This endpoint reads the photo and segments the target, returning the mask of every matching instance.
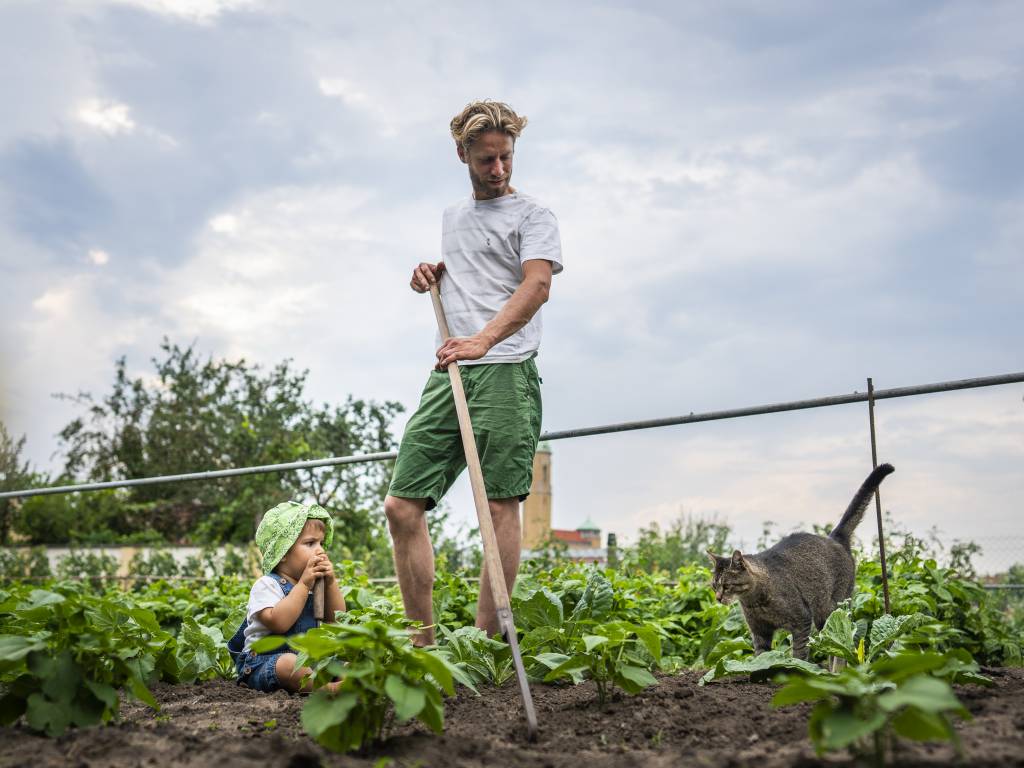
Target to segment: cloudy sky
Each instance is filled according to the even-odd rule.
[[[517,150],[514,184],[549,204],[560,220],[566,268],[554,281],[539,364],[544,381],[545,429],[554,430],[862,391],[869,375],[882,388],[1023,371],[1024,239],[1024,8],[1017,2],[707,3],[376,3],[136,0],[35,3],[0,3],[0,99],[0,414],[39,468],[57,468],[55,433],[76,413],[51,393],[108,390],[116,357],[126,355],[132,372],[144,375],[163,335],[211,354],[271,364],[289,356],[310,372],[310,396],[332,402],[351,395],[415,404],[433,354],[434,322],[428,299],[407,289],[412,264],[438,256],[441,210],[470,190],[446,129],[451,116],[476,97],[502,98],[531,119]],[[627,541],[646,523],[669,523],[683,511],[729,522],[749,549],[766,519],[786,528],[835,520],[870,467],[866,405],[840,407],[554,443],[555,526],[575,527],[587,516]],[[1024,559],[1024,384],[879,403],[879,456],[898,467],[883,487],[883,504],[907,528],[982,541],[993,567]],[[474,515],[465,481],[448,498],[457,521]]]

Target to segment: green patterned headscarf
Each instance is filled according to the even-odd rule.
[[[316,504],[305,505],[291,500],[278,505],[266,512],[256,532],[255,541],[262,555],[262,564],[265,575],[271,573],[298,538],[308,519],[319,519],[324,521],[325,527],[324,548],[331,544],[333,537],[333,520],[324,508]]]

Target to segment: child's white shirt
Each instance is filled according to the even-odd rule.
[[[248,624],[244,633],[245,640],[244,651],[248,652],[251,648],[252,644],[263,637],[273,634],[256,616],[263,609],[274,606],[285,597],[283,585],[288,582],[282,577],[273,574],[260,577],[251,588],[247,610],[247,616]]]

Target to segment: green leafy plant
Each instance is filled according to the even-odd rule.
[[[847,748],[882,765],[889,740],[894,736],[920,740],[951,740],[959,748],[951,717],[971,717],[952,692],[951,683],[989,684],[970,655],[961,648],[943,653],[919,650],[914,643],[918,631],[935,623],[927,615],[882,616],[872,622],[852,620],[849,605],[833,612],[820,632],[810,639],[811,652],[820,657],[835,656],[847,664],[835,675],[818,665],[791,657],[786,651],[773,650],[749,659],[721,657],[701,682],[738,674],[749,674],[754,681],[774,679],[785,684],[773,697],[774,707],[803,702],[815,702],[808,724],[809,735],[819,755],[827,751]]]
[[[97,588],[101,588],[115,579],[118,571],[118,561],[111,556],[101,552],[84,551],[73,549],[57,562],[57,575],[63,579],[82,580],[87,581]]]
[[[504,642],[489,638],[484,630],[471,626],[463,626],[453,630],[448,629],[440,624],[439,629],[441,635],[436,653],[460,670],[476,685],[487,684],[500,686],[515,675],[510,647]]]
[[[411,646],[407,621],[400,625],[365,616],[359,623],[326,624],[303,634],[289,637],[287,643],[298,652],[297,665],[312,667],[312,684],[317,689],[304,704],[301,718],[304,728],[320,745],[337,752],[349,751],[382,739],[391,716],[400,721],[416,718],[439,734],[443,729],[443,710],[442,693],[453,696],[455,679],[471,685],[471,681],[441,655]],[[267,637],[253,647],[258,652],[272,651],[285,642],[283,637]],[[340,680],[336,690],[330,691],[322,686]]]
[[[479,593],[478,585],[469,581],[464,573],[446,571],[443,566],[438,568],[433,593],[433,609],[434,621],[439,628],[454,628],[474,625],[476,606]]]
[[[775,707],[802,702],[815,702],[808,724],[809,734],[818,754],[847,747],[856,753],[872,758],[876,764],[883,764],[889,733],[915,740],[950,740],[959,748],[959,743],[950,717],[955,716],[970,720],[970,714],[961,704],[946,681],[921,673],[893,680],[855,667],[848,667],[836,676],[809,676],[790,679],[771,701]],[[907,657],[908,667],[916,667],[915,661]]]
[[[1023,663],[1021,634],[1005,611],[1005,603],[978,583],[971,558],[981,550],[971,542],[956,542],[950,547],[947,558],[942,562],[943,548],[933,532],[931,543],[898,528],[891,519],[887,524],[886,544],[891,613],[897,616],[916,613],[925,614],[937,623],[926,632],[930,647],[940,650],[962,648],[982,664],[997,666],[1019,666]],[[875,620],[884,614],[880,565],[870,556],[859,556],[856,592],[853,605],[853,619]]]
[[[657,682],[649,670],[660,663],[662,630],[653,622],[609,621],[615,602],[614,590],[609,578],[594,568],[586,573],[586,580],[571,610],[567,613],[563,598],[544,586],[517,602],[517,619],[526,630],[521,642],[528,673],[534,678],[549,682],[565,679],[578,683],[586,679],[593,680],[597,688],[599,706],[605,706],[610,689],[617,686],[631,695]],[[575,597],[575,585],[563,593],[571,600]]]
[[[612,688],[617,687],[632,695],[658,682],[648,669],[652,662],[660,661],[660,638],[657,628],[652,625],[636,625],[620,621],[587,626],[586,634],[580,635],[574,642],[573,652],[545,675],[543,680],[550,682],[567,677],[578,682],[580,672],[595,683],[598,694],[598,705],[603,707]]]
[[[133,577],[157,577],[166,578],[176,576],[181,570],[172,553],[165,549],[155,548],[146,552],[145,550],[137,552],[132,558],[129,564],[129,571]],[[136,582],[141,586],[145,583],[145,579],[140,579]]]
[[[28,579],[38,583],[49,579],[52,575],[45,547],[29,547],[9,548],[0,548],[0,580],[6,581]]]
[[[106,721],[117,715],[119,703],[117,690],[123,687],[155,709],[156,703],[146,685],[155,675],[164,674],[168,679],[177,680],[178,663],[173,636],[161,629],[152,613],[132,603],[128,597],[113,599],[75,593],[22,588],[0,594],[0,678],[5,692],[0,700],[0,723],[9,724],[24,714],[28,725],[51,736],[58,736],[70,725],[84,726]]]

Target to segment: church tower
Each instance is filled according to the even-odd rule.
[[[544,442],[538,445],[533,464],[533,479],[529,495],[522,505],[522,549],[534,549],[542,546],[549,540],[551,533],[552,509],[551,467],[551,449],[548,443]]]

